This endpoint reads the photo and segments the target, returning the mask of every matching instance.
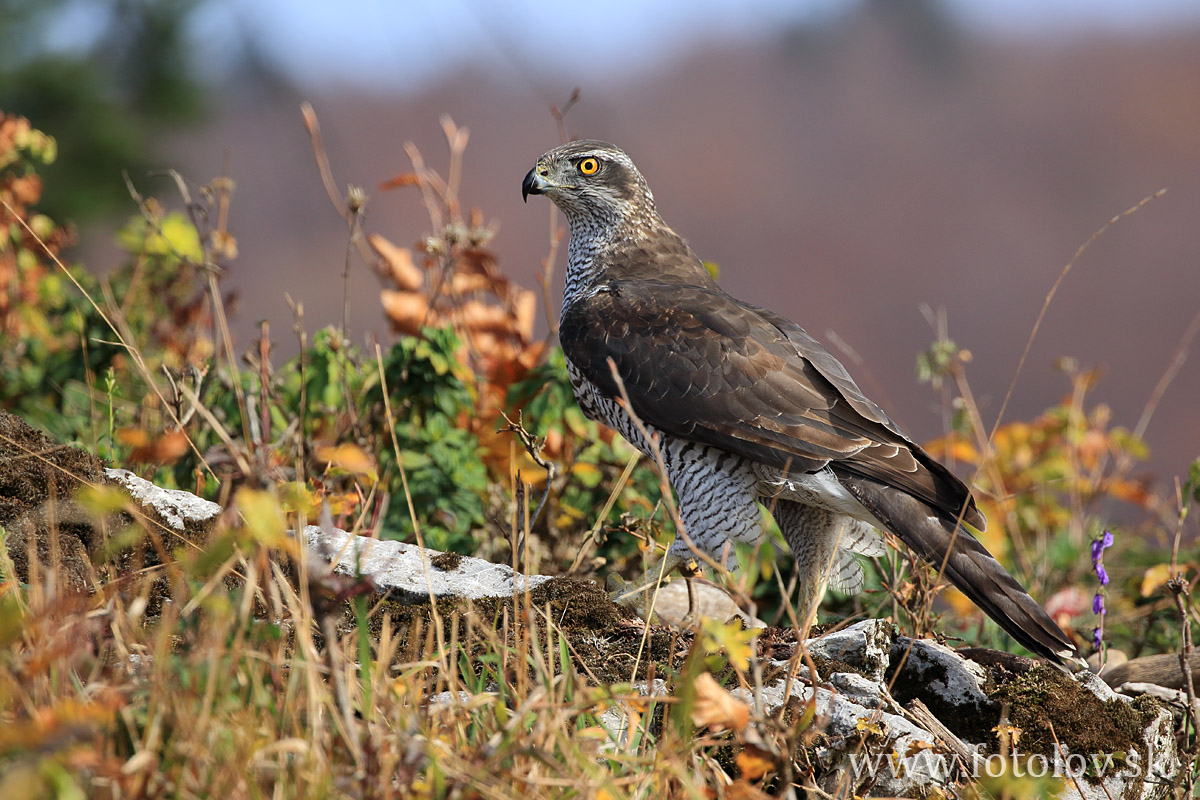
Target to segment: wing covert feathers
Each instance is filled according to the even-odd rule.
[[[611,279],[565,309],[559,333],[563,348],[571,363],[611,397],[619,394],[606,360],[613,358],[637,416],[662,432],[712,446],[788,472],[814,472],[834,463],[846,471],[899,487],[946,514],[963,514],[964,521],[981,530],[987,523],[964,484],[908,438],[859,389],[837,360],[799,327],[761,309],[738,301],[716,288],[668,282]]]

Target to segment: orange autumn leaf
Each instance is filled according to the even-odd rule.
[[[317,458],[332,467],[339,468],[354,474],[367,475],[372,474],[374,470],[374,462],[366,452],[356,445],[349,443],[343,443],[333,447],[322,447],[317,450]]]
[[[486,276],[478,274],[470,274],[456,273],[451,280],[450,286],[452,294],[459,295],[466,294],[478,291],[485,291],[492,288],[492,282]]]
[[[134,449],[130,455],[130,460],[139,463],[164,465],[173,463],[177,461],[189,451],[189,445],[187,437],[183,431],[173,431],[161,435],[150,441],[145,441]]]
[[[977,608],[972,601],[956,588],[950,587],[942,592],[939,597],[951,606],[956,615],[960,618],[972,618],[979,613]]]
[[[400,289],[408,291],[414,291],[422,287],[424,282],[423,272],[414,264],[411,251],[407,248],[398,247],[379,234],[373,234],[368,237],[368,242],[375,251],[387,264],[392,278]]]
[[[513,320],[504,308],[494,305],[488,304],[478,300],[469,300],[461,305],[461,318],[464,325],[474,330],[482,332],[487,331],[501,335],[508,335],[512,333],[514,325]]]
[[[464,251],[456,267],[463,273],[468,273],[472,272],[489,276],[501,284],[507,284],[507,279],[497,272],[495,258],[488,251],[476,248]],[[497,287],[503,292],[503,287]]]
[[[1167,583],[1172,576],[1171,569],[1169,564],[1159,564],[1145,570],[1142,580],[1140,589],[1140,593],[1143,598],[1149,597],[1159,588]]]
[[[422,325],[438,325],[437,315],[430,310],[427,298],[421,294],[409,291],[383,290],[381,294],[381,300],[386,314],[394,329],[398,332],[413,335],[419,334]]]
[[[331,493],[326,496],[326,501],[330,509],[330,513],[336,517],[354,514],[359,510],[361,498],[356,492],[348,491],[349,492]]]
[[[952,459],[971,464],[979,463],[979,454],[976,448],[970,442],[958,435],[953,435],[945,437],[940,437],[927,443],[926,450],[932,455],[940,460],[947,460]]]
[[[532,339],[537,307],[537,294],[532,290],[520,290],[513,303],[514,309],[513,313],[516,321],[516,329],[523,342],[527,342]]]
[[[1145,507],[1149,505],[1151,497],[1148,489],[1144,482],[1126,479],[1117,479],[1110,482],[1105,488],[1108,494],[1112,496],[1139,506]]]
[[[36,203],[40,197],[42,184],[40,178],[36,175],[28,175],[19,178],[15,178],[9,181],[8,188],[17,202],[24,205]]]
[[[380,189],[385,191],[393,189],[416,185],[420,183],[419,175],[410,172],[408,173],[400,173],[380,183]]]
[[[775,761],[770,753],[752,745],[747,745],[737,757],[736,762],[743,778],[747,780],[758,780],[775,768]]]
[[[711,674],[706,672],[697,677],[694,685],[695,697],[691,713],[693,723],[700,727],[706,726],[717,729],[727,729],[735,732],[743,730],[749,722],[750,710],[746,703],[736,698],[717,683]]]
[[[146,446],[150,440],[149,434],[142,428],[131,427],[119,428],[115,433],[114,438],[123,445],[137,448]]]

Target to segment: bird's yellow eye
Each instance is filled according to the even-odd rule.
[[[591,175],[597,172],[599,168],[599,161],[595,158],[587,158],[579,163],[578,168],[580,172],[586,175]]]

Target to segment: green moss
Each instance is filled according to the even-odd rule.
[[[1044,665],[1039,665],[1022,675],[1004,674],[1000,680],[988,688],[988,694],[993,703],[1009,705],[1009,724],[1020,729],[1019,749],[1023,752],[1052,755],[1056,740],[1073,753],[1106,753],[1138,751],[1145,764],[1146,752],[1142,742],[1145,729],[1158,714],[1158,703],[1152,700],[1133,704],[1120,700],[1103,701],[1057,669]]]
[[[462,560],[463,556],[457,553],[449,552],[442,552],[430,559],[431,566],[439,570],[446,572],[452,572],[457,570]]]

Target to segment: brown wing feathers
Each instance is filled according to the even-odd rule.
[[[644,281],[612,281],[607,288],[576,304],[564,316],[560,335],[567,357],[607,392],[618,393],[606,363],[613,357],[637,415],[660,430],[725,449],[783,470],[814,471],[833,461],[852,472],[893,484],[945,512],[957,514],[967,505],[966,522],[980,528],[986,523],[960,481],[901,434],[879,408],[866,399],[842,369],[836,384],[813,365],[823,360],[838,363],[795,325],[788,336],[754,307],[742,304],[717,289]]]
[[[618,395],[606,359],[614,359],[636,414],[664,433],[711,445],[759,462],[795,472],[812,472],[828,466],[874,516],[937,568],[945,561],[945,576],[1023,645],[1056,662],[1073,647],[1045,612],[968,531],[954,533],[958,517],[980,530],[986,522],[963,483],[903,435],[877,405],[865,398],[841,365],[798,326],[731,298],[718,289],[645,281],[612,281],[589,298],[576,303],[563,317],[560,334],[566,356],[606,393]]]

